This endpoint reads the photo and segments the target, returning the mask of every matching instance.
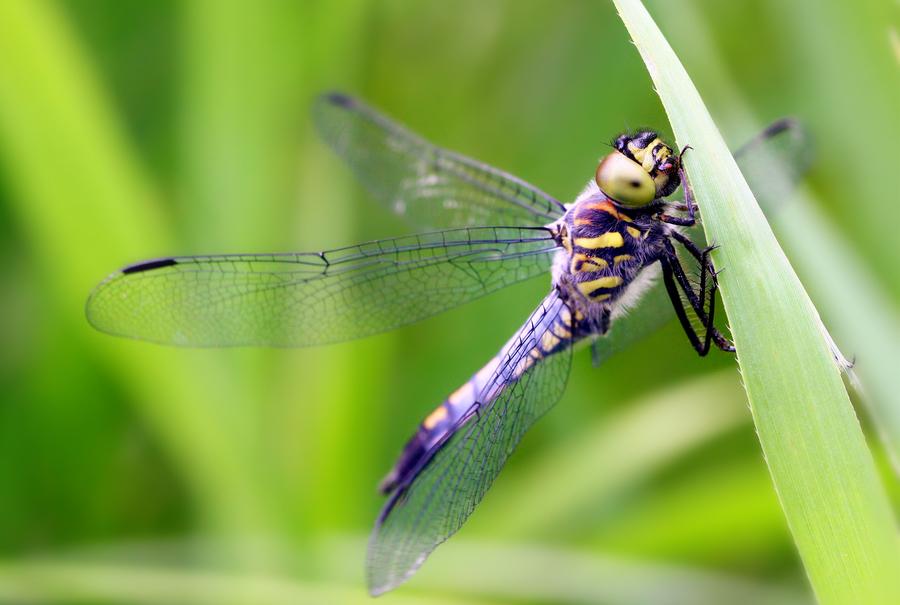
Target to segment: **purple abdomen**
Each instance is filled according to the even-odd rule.
[[[499,362],[499,356],[495,356],[486,365],[455,391],[438,407],[422,421],[413,437],[407,442],[396,464],[379,485],[379,490],[386,494],[392,492],[413,475],[427,453],[449,435],[460,423],[465,421],[475,411],[477,399],[485,385],[493,374]]]

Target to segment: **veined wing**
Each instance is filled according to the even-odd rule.
[[[564,390],[571,363],[571,345],[573,334],[573,319],[567,307],[554,290],[541,304],[496,358],[495,367],[474,406],[429,453],[392,494],[379,518],[369,544],[368,557],[368,577],[370,592],[380,594],[392,589],[412,575],[434,549],[459,529],[480,501],[528,428],[556,402]]]
[[[422,319],[516,282],[547,271],[556,245],[546,229],[484,227],[450,230],[383,240],[317,253],[199,256],[165,258],[131,265],[114,274],[97,287],[88,300],[86,312],[90,323],[103,332],[162,343],[190,346],[235,346],[244,345],[303,346],[330,343],[374,334]]]
[[[735,159],[750,187],[764,211],[770,212],[775,211],[789,199],[797,184],[807,173],[812,163],[813,152],[809,134],[798,121],[790,118],[786,118],[775,121],[734,152]]]
[[[566,211],[563,204],[544,192],[512,175],[454,152],[439,148],[356,99],[333,92],[318,98],[314,111],[314,119],[323,139],[347,162],[370,193],[392,211],[403,216],[419,228],[447,228],[486,225],[534,226],[552,223]]]

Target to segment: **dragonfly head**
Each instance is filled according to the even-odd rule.
[[[595,178],[599,187],[607,196],[624,206],[631,207],[639,207],[647,205],[656,199],[670,195],[680,185],[680,156],[661,140],[655,131],[642,130],[618,136],[613,143],[614,151],[603,158],[598,166]]]

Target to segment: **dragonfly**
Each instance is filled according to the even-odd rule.
[[[425,232],[317,252],[164,257],[131,264],[111,274],[94,289],[85,305],[88,321],[101,332],[159,343],[193,347],[322,345],[372,335],[420,320],[526,279],[549,274],[551,290],[496,355],[424,418],[379,487],[387,497],[367,547],[367,578],[371,594],[388,592],[409,578],[435,548],[458,531],[477,506],[527,430],[556,403],[564,391],[575,344],[601,342],[621,316],[650,290],[662,288],[692,348],[702,357],[715,348],[731,353],[735,346],[715,327],[717,274],[710,255],[714,247],[697,245],[684,231],[697,223],[698,209],[682,165],[683,156],[650,129],[618,135],[583,192],[567,204],[515,176],[429,142],[359,100],[339,92],[320,96],[312,112],[321,136],[345,161],[375,198]],[[771,138],[796,131],[792,122],[778,122],[750,143],[749,155]],[[684,200],[669,199],[681,185]]]

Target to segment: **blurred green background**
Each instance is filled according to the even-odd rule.
[[[307,112],[316,93],[333,88],[359,95],[437,143],[497,165],[568,201],[580,191],[613,134],[643,124],[669,131],[658,98],[610,2],[378,2],[8,0],[0,4],[0,440],[0,602],[89,603],[366,603],[363,570],[365,540],[382,501],[374,489],[421,418],[495,352],[547,290],[547,279],[535,280],[411,327],[357,342],[305,350],[184,350],[119,340],[92,331],[83,317],[83,303],[93,286],[114,268],[143,258],[171,254],[316,250],[410,231],[372,202],[314,133]],[[559,406],[532,430],[467,527],[436,553],[409,584],[382,599],[388,603],[801,603],[811,599],[754,434],[733,358],[719,353],[699,360],[672,323],[594,370],[587,351],[576,355],[569,387]],[[771,119],[790,114],[801,118],[814,136],[816,159],[801,200],[852,255],[851,275],[816,262],[829,251],[804,249],[804,213],[774,226],[824,317],[849,356],[870,342],[855,341],[874,305],[888,325],[872,332],[896,343],[900,287],[896,224],[895,142],[900,139],[898,62],[890,31],[898,22],[895,2],[665,1],[647,4],[694,79],[727,139],[737,146]],[[865,413],[861,416],[896,503],[897,482]],[[897,358],[876,348],[869,359],[896,366]],[[889,404],[897,391],[875,387]]]

